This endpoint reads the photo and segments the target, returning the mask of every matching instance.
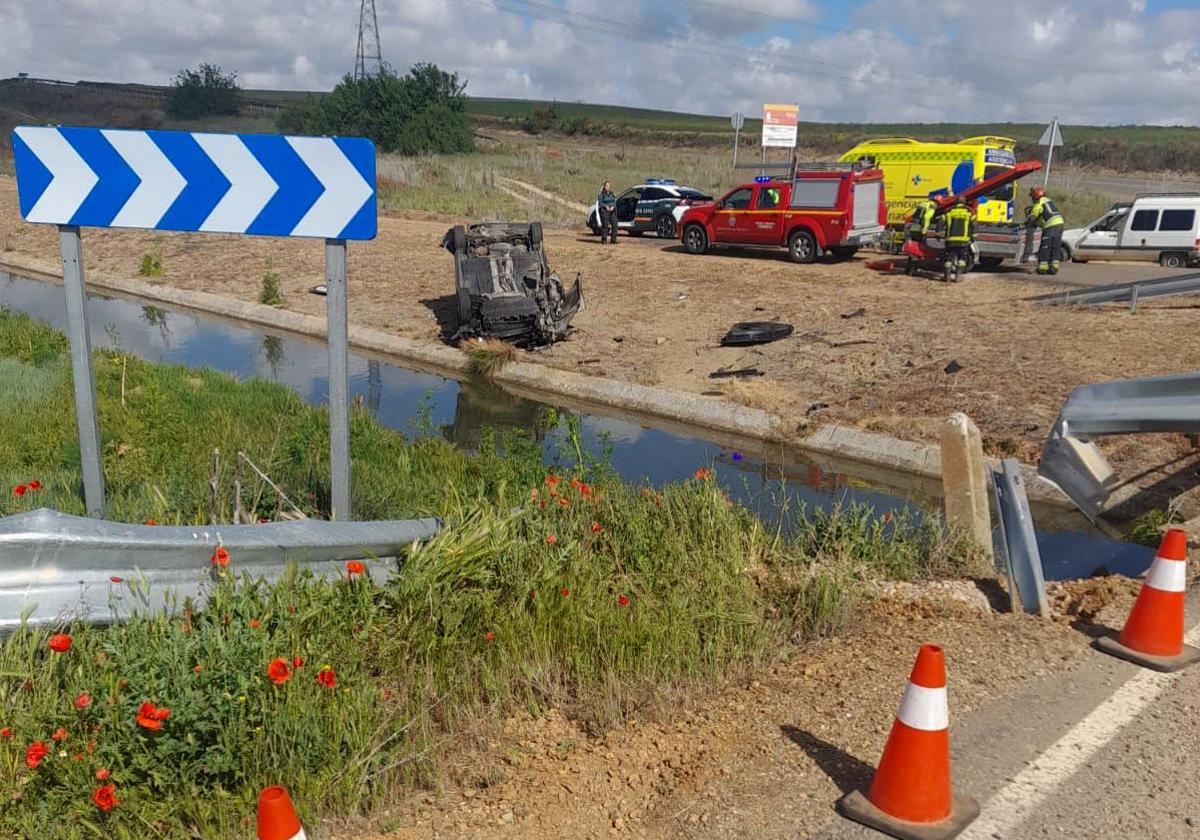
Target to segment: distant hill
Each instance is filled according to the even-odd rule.
[[[167,86],[23,79],[0,80],[0,149],[8,149],[10,128],[21,123],[55,123],[117,127],[262,132],[274,132],[277,111],[310,95],[306,91],[245,90],[242,111],[236,116],[184,122],[171,120],[163,112]],[[716,146],[732,143],[732,132],[728,117],[586,103],[481,97],[468,98],[468,111],[477,127],[497,126],[552,135],[592,136],[623,141],[685,146]],[[1200,172],[1200,128],[1184,127],[1128,126],[1106,127],[1064,125],[1062,130],[1067,144],[1058,158],[1064,162],[1122,171],[1161,171]],[[835,155],[871,137],[896,136],[935,141],[953,141],[975,135],[998,135],[1016,139],[1021,156],[1039,156],[1041,151],[1035,144],[1045,126],[1031,123],[943,123],[921,124],[826,123],[802,122],[799,131],[801,146],[818,155]],[[762,121],[748,114],[743,131],[743,143],[757,145]]]

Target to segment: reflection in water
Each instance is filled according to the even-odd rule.
[[[731,452],[711,442],[647,427],[623,418],[593,414],[577,415],[581,446],[595,456],[607,450],[614,470],[626,480],[657,485],[690,478],[698,466],[720,463],[715,479],[735,498],[770,523],[780,512],[858,502],[882,512],[919,506],[790,456],[785,466],[759,452]],[[96,349],[119,349],[149,361],[219,369],[243,379],[256,377],[283,384],[314,405],[327,403],[327,348],[321,343],[252,330],[225,322],[94,295],[88,300],[88,317]],[[478,447],[485,427],[501,432],[516,428],[537,436],[548,459],[554,457],[563,443],[562,432],[546,433],[544,422],[551,406],[516,397],[484,383],[460,383],[354,355],[350,356],[350,397],[364,404],[386,427],[410,431],[423,407],[429,428],[441,429],[446,438],[465,448]],[[1040,541],[1048,579],[1088,575],[1098,565],[1126,573],[1137,573],[1148,564],[1149,552],[1096,538],[1056,534]],[[33,316],[63,330],[66,324],[64,295],[59,287],[0,274],[0,305]]]

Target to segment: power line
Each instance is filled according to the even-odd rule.
[[[361,0],[354,77],[356,81],[372,76],[379,76],[383,67],[378,25],[374,0]]]

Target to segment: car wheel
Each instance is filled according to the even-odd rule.
[[[1074,262],[1074,256],[1069,246],[1065,244],[1060,244],[1060,257],[1062,262]]]
[[[601,229],[599,224],[594,214],[589,214],[586,224],[593,235],[600,235]]]
[[[691,254],[704,254],[708,249],[709,244],[706,232],[702,226],[697,224],[693,224],[686,227],[683,234],[683,242],[685,250]]]
[[[466,249],[466,235],[464,226],[459,225],[452,228],[451,235],[451,240],[454,254],[459,254],[464,253]]]
[[[540,246],[543,241],[543,228],[541,222],[532,222],[529,227],[529,238],[532,246],[535,247]]]
[[[664,239],[674,239],[676,232],[676,225],[675,220],[670,214],[664,214],[659,216],[654,227],[659,238]]]
[[[1160,255],[1159,262],[1161,267],[1168,268],[1181,268],[1186,266],[1186,259],[1184,254],[1168,252]]]
[[[789,256],[792,261],[798,263],[810,263],[815,260],[817,253],[816,241],[810,232],[803,230],[792,233],[788,243]]]

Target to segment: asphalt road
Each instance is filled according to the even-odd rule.
[[[961,836],[962,840],[1019,840],[1048,837],[1076,840],[1135,837],[1168,840],[1200,839],[1200,721],[1197,717],[1200,694],[1200,664],[1175,676],[1157,674],[1096,652],[1084,666],[1066,677],[1033,681],[1017,695],[984,708],[962,722],[953,720],[953,673],[949,674],[950,688],[952,756],[955,792],[974,796],[982,806],[982,814]],[[873,840],[880,835],[837,816],[817,836],[823,840]],[[1189,598],[1188,615],[1194,618],[1200,610],[1200,597]]]
[[[1052,166],[1050,182],[1053,187],[1072,191],[1082,189],[1092,192],[1110,195],[1115,199],[1129,200],[1139,193],[1150,192],[1184,192],[1191,191],[1200,192],[1200,180],[1190,179],[1181,179],[1171,173],[1163,173],[1159,175],[1124,175],[1102,174],[1070,169],[1056,169]]]

